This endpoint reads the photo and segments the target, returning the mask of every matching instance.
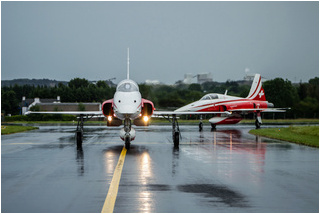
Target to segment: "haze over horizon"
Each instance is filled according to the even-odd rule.
[[[68,81],[76,77],[94,80],[116,78],[115,83],[126,78],[127,54],[127,47],[130,47],[130,78],[140,83],[147,79],[160,81],[167,84],[172,84],[178,80],[182,80],[186,73],[198,74],[212,72],[213,81],[224,82],[228,80],[241,80],[245,75],[245,70],[260,74],[269,79],[279,77],[295,82],[306,82],[310,79],[319,76],[319,2],[1,2],[1,57],[1,79],[6,80],[23,78],[36,79],[50,79]]]

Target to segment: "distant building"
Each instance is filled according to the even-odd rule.
[[[244,78],[245,81],[253,81],[255,74],[247,73],[246,71],[246,74]]]
[[[256,74],[254,73],[247,73],[246,71],[246,74],[244,78],[244,81],[247,81],[252,82]],[[267,80],[267,79],[261,76],[261,81],[263,82]]]
[[[33,106],[34,106],[39,103],[60,103],[60,96],[57,96],[57,99],[42,99],[40,102],[40,98],[28,99],[27,100],[25,96],[23,96],[22,99],[20,106],[21,110],[21,114],[23,115]]]
[[[184,77],[183,83],[186,84],[191,84],[193,82],[193,78],[195,77],[193,74],[189,73],[187,74],[185,74]]]
[[[159,85],[160,83],[160,81],[158,80],[147,80],[144,82],[148,85]]]
[[[197,83],[200,84],[204,83],[205,82],[212,82],[213,80],[212,78],[212,74],[210,73],[203,73],[201,74],[197,74]]]
[[[87,111],[97,111],[101,110],[101,103],[81,103],[81,107],[80,107],[79,103],[61,103],[60,98],[60,96],[57,96],[57,99],[41,99],[40,101],[40,98],[28,99],[27,100],[25,96],[22,98],[21,107],[21,115],[25,115],[27,111],[29,111],[31,107],[35,106],[39,106],[39,111],[78,111],[82,108],[83,108]]]
[[[184,79],[182,80],[177,81],[176,84],[190,84],[194,83],[194,78],[197,77],[197,83],[200,84],[204,83],[205,82],[211,82],[213,81],[212,76],[212,74],[210,73],[205,73],[194,75],[192,73],[188,73],[184,75]]]

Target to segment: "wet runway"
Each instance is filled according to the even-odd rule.
[[[182,212],[186,213],[195,212],[298,212],[319,212],[319,149],[265,138],[256,137],[247,133],[253,126],[240,125],[234,126],[221,126],[214,132],[206,125],[203,132],[199,132],[197,126],[180,126],[182,138],[179,150],[173,148],[170,126],[153,126],[137,128],[137,136],[125,158],[117,197],[113,212],[137,213],[144,212]],[[119,129],[102,126],[85,126],[83,151],[77,151],[74,136],[75,126],[40,126],[39,130],[11,135],[1,136],[1,206],[2,212],[101,212],[123,145],[118,135]]]

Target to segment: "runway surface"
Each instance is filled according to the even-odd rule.
[[[147,212],[182,212],[186,213],[195,212],[304,212],[319,212],[319,149],[265,138],[256,137],[247,133],[253,126],[242,125],[217,127],[217,131],[211,131],[209,126],[205,126],[203,131],[199,132],[197,126],[180,126],[182,138],[179,150],[172,147],[171,126],[153,126],[136,128],[137,136],[130,150],[126,153],[114,208],[114,212],[136,213]],[[70,212],[74,213],[89,212],[101,212],[124,144],[119,137],[119,129],[102,126],[85,126],[83,151],[77,151],[74,136],[75,126],[56,126],[40,126],[39,130],[3,136],[1,146],[1,206],[2,212]]]

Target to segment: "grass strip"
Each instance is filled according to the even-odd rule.
[[[319,126],[289,126],[291,127],[281,128],[272,128],[258,129],[250,130],[249,133],[256,135],[287,141],[305,145],[315,147],[319,147]]]
[[[26,126],[1,126],[1,135],[11,134],[21,132],[37,129],[38,129],[38,127]]]
[[[300,119],[262,119],[263,124],[300,124],[298,123],[305,124],[319,124],[319,119],[314,119],[302,118]],[[240,122],[240,123],[245,124],[254,124],[255,122],[255,120],[251,119],[245,119],[241,121]]]

